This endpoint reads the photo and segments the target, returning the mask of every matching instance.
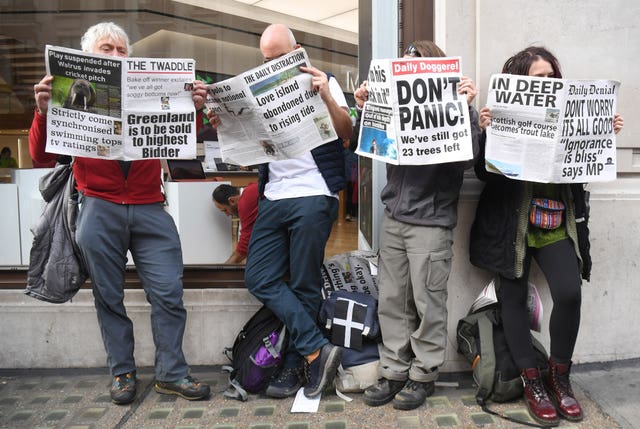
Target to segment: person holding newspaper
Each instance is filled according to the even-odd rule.
[[[316,325],[321,300],[321,271],[326,243],[338,213],[338,192],[346,186],[342,139],[351,138],[352,124],[345,98],[335,77],[313,67],[300,67],[301,71],[311,74],[312,89],[318,92],[328,111],[338,139],[321,145],[298,157],[261,164],[259,168],[259,207],[250,242],[245,273],[245,284],[249,291],[268,307],[285,323],[290,335],[283,368],[271,381],[266,391],[267,396],[281,398],[294,396],[303,383],[306,397],[315,397],[331,384],[341,360],[342,349],[331,344]],[[276,59],[300,47],[289,28],[281,24],[271,24],[261,35],[260,46],[265,62]],[[214,127],[220,126],[220,117],[210,112],[210,120]],[[289,281],[283,280],[288,273]]]
[[[433,394],[440,365],[444,363],[447,338],[447,281],[450,273],[452,256],[453,230],[457,222],[457,206],[464,170],[474,165],[474,159],[464,162],[408,166],[387,164],[387,184],[380,193],[385,209],[381,224],[378,279],[379,291],[378,312],[383,341],[380,346],[379,381],[364,391],[364,402],[371,406],[379,406],[393,401],[393,408],[404,410],[414,409],[422,405],[427,397]],[[406,49],[404,57],[446,57],[444,53],[434,42],[424,40],[412,42]],[[473,154],[477,154],[480,135],[477,111],[469,105]],[[462,77],[457,92],[466,95],[466,101],[470,105],[477,93],[474,82],[469,77]],[[353,94],[360,109],[368,98],[367,85],[365,81]]]
[[[581,300],[581,276],[588,280],[590,272],[590,260],[588,256],[588,231],[586,227],[585,191],[581,184],[546,184],[515,180],[502,175],[489,173],[485,168],[485,134],[483,133],[480,156],[475,168],[478,178],[486,183],[479,200],[470,238],[470,258],[473,265],[493,271],[498,279],[498,298],[506,340],[513,358],[520,369],[525,388],[524,397],[532,417],[542,424],[558,424],[558,414],[569,420],[578,421],[583,418],[583,412],[573,393],[569,379],[572,357],[579,329]],[[536,260],[549,285],[553,302],[549,328],[551,344],[548,375],[544,377],[537,365],[535,352],[530,339],[527,306],[528,280],[532,259]],[[508,59],[503,66],[502,73],[542,77],[561,78],[560,66],[555,56],[544,47],[529,47]],[[534,207],[542,201],[547,201],[546,205],[559,209],[551,217],[532,214]],[[488,107],[480,110],[480,128],[491,126],[492,115]],[[613,120],[615,134],[623,127],[623,118],[616,113]],[[582,217],[582,224],[576,222]]]
[[[190,400],[203,399],[210,395],[210,387],[189,376],[189,367],[183,354],[182,343],[186,320],[186,311],[183,305],[182,275],[183,271],[181,244],[173,219],[162,207],[164,197],[161,191],[161,165],[158,159],[122,161],[75,157],[73,164],[73,171],[80,197],[80,209],[77,221],[77,241],[92,281],[97,316],[112,378],[110,393],[112,401],[117,404],[128,404],[136,399],[136,366],[134,358],[134,343],[133,326],[123,303],[127,251],[130,250],[148,300],[151,305],[151,327],[156,348],[155,361],[155,389],[158,393],[177,395]],[[34,86],[36,109],[29,135],[30,152],[34,160],[45,163],[56,159],[58,155],[45,152],[47,136],[47,114],[52,93],[53,76],[46,76]],[[82,51],[113,56],[127,57],[131,51],[129,39],[124,30],[113,23],[103,22],[90,27],[82,38]],[[193,99],[200,123],[206,94],[206,86],[197,80],[193,89]]]

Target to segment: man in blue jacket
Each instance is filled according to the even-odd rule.
[[[250,292],[269,307],[286,325],[290,335],[290,343],[286,354],[284,368],[272,381],[265,392],[272,397],[285,397],[294,395],[301,386],[305,384],[304,394],[309,397],[317,396],[333,379],[341,358],[342,349],[329,343],[317,326],[316,320],[321,300],[321,268],[324,257],[325,246],[338,212],[338,192],[345,187],[343,148],[341,139],[349,138],[353,130],[345,98],[336,79],[313,67],[301,67],[302,71],[311,74],[313,89],[318,92],[326,106],[339,139],[322,145],[297,158],[271,162],[260,167],[259,181],[261,200],[251,239],[246,267],[245,283]],[[260,48],[266,62],[279,57],[299,47],[290,29],[280,24],[273,24],[266,28],[261,37]],[[282,280],[289,273],[289,281]],[[306,378],[302,371],[303,365],[306,370]]]

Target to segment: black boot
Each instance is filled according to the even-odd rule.
[[[391,380],[384,378],[380,378],[377,383],[369,387],[364,391],[363,400],[368,406],[381,406],[391,401],[395,396],[404,386],[406,382],[405,380],[399,381]]]
[[[426,398],[432,395],[435,390],[435,384],[433,381],[425,382],[419,382],[412,380],[408,380],[406,384],[393,400],[393,408],[401,410],[411,410],[420,407],[425,402]]]

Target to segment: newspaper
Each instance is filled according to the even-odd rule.
[[[192,99],[192,89],[195,76],[195,61],[191,59],[162,59],[107,56],[47,45],[45,55],[47,74],[54,76],[51,99],[47,116],[47,152],[93,158],[117,160],[133,160],[159,158],[196,158],[195,108]]]
[[[540,333],[544,313],[543,304],[536,287],[533,283],[528,282],[527,308],[530,329]],[[468,313],[474,313],[488,306],[498,302],[496,291],[495,279],[492,279],[483,289],[472,304]]]
[[[397,165],[422,165],[467,160],[472,158],[473,154],[468,105],[464,94],[458,94],[457,89],[462,76],[459,56],[447,58],[382,59],[371,60],[367,85],[369,97],[363,108],[357,154]]]
[[[312,89],[312,75],[301,71],[300,66],[311,67],[305,49],[299,48],[283,56],[234,77],[218,83],[208,85],[207,107],[219,116],[221,123],[217,130],[224,162],[244,166],[297,157],[320,145],[337,139],[329,113],[318,92]]]
[[[491,77],[487,105],[492,111],[492,124],[487,128],[486,167],[488,171],[499,173],[514,179],[546,183],[560,183],[609,181],[616,179],[616,138],[613,128],[613,121],[616,110],[616,98],[620,83],[612,80],[572,80],[498,74]]]

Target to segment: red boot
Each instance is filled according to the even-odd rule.
[[[559,422],[558,415],[556,409],[549,396],[546,390],[538,368],[528,368],[521,371],[521,376],[524,386],[524,398],[531,416],[539,423],[548,426],[556,426]]]
[[[571,363],[567,364],[558,364],[549,358],[549,371],[544,381],[549,393],[549,395],[560,415],[571,421],[579,421],[583,419],[583,414],[580,406],[573,393],[569,378]]]

